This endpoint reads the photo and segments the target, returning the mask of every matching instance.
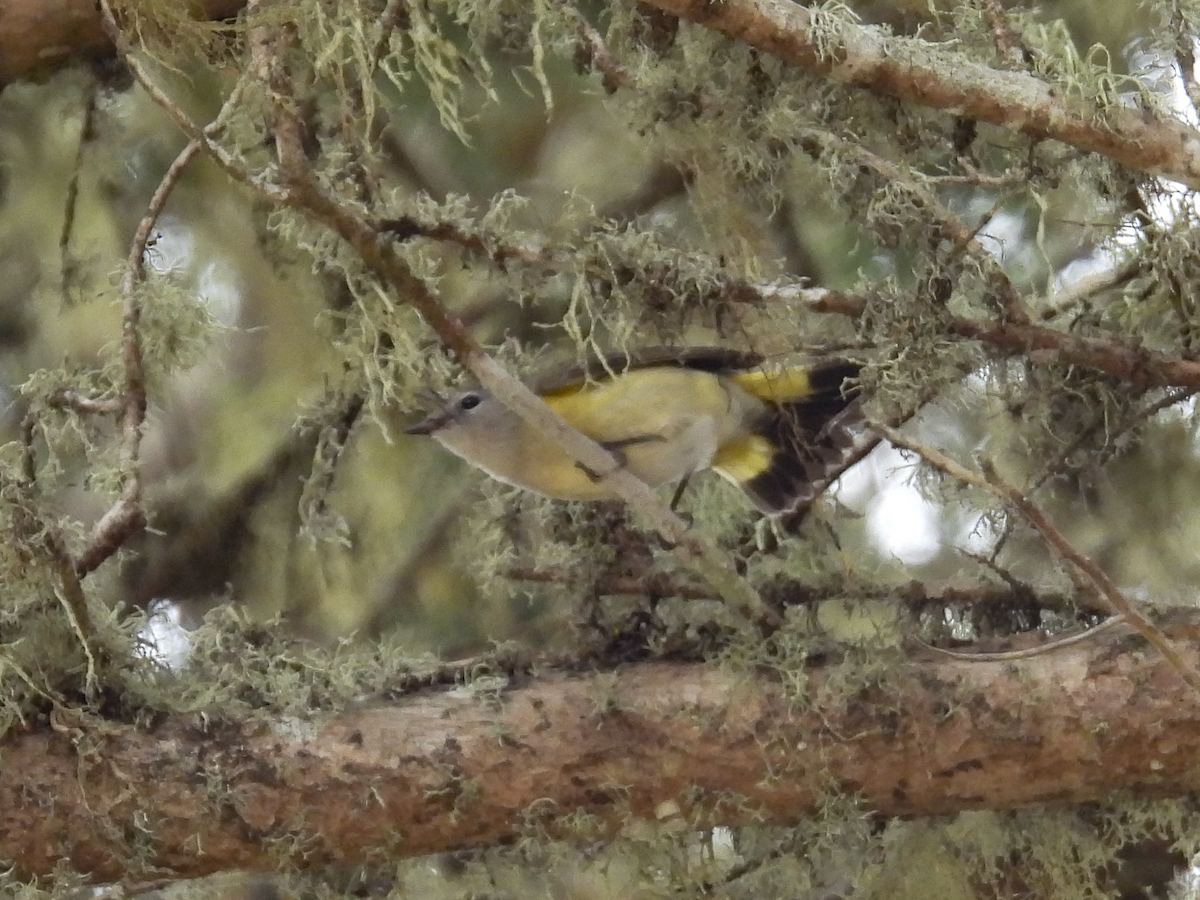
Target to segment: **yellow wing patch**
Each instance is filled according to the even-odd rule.
[[[814,393],[808,366],[794,366],[789,368],[771,369],[756,369],[730,374],[731,379],[748,393],[757,398],[775,404],[781,404],[809,397]]]
[[[755,434],[746,434],[720,447],[710,466],[724,476],[737,483],[746,482],[768,470],[777,449],[766,437]]]

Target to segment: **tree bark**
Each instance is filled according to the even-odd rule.
[[[18,79],[42,76],[79,59],[112,56],[113,49],[103,30],[97,4],[91,0],[0,0],[0,87]],[[244,0],[202,0],[204,14],[214,19],[231,15],[244,6]]]
[[[1117,790],[1143,796],[1184,796],[1196,788],[1200,701],[1173,669],[1120,625],[1071,645],[1025,659],[965,662],[921,653],[899,661],[886,680],[835,690],[827,668],[809,670],[802,699],[788,699],[776,679],[696,664],[648,663],[586,676],[552,673],[529,678],[500,692],[428,691],[320,717],[265,713],[168,716],[149,729],[62,713],[3,742],[0,776],[0,855],[24,875],[47,875],[62,858],[96,880],[128,879],[144,869],[191,877],[220,870],[275,868],[283,859],[300,867],[346,864],[501,843],[536,827],[553,835],[571,836],[571,822],[589,821],[589,839],[610,834],[634,820],[677,820],[691,827],[792,822],[812,813],[830,790],[857,795],[866,809],[884,815],[935,815],[963,810],[1096,801]],[[1165,629],[1194,665],[1200,618]]]

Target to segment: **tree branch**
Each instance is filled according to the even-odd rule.
[[[149,728],[52,716],[52,725],[6,739],[0,779],[0,808],[7,810],[0,851],[24,875],[46,875],[64,860],[95,880],[129,879],[151,869],[189,877],[224,869],[269,869],[286,860],[301,867],[343,865],[500,843],[531,827],[569,838],[571,822],[586,818],[601,833],[614,833],[631,820],[676,817],[690,826],[790,823],[816,812],[830,788],[859,795],[865,809],[889,816],[937,815],[963,810],[1099,801],[1117,790],[1144,796],[1186,796],[1193,786],[1194,748],[1200,741],[1200,708],[1192,691],[1157,653],[1131,652],[1141,639],[1116,626],[1091,639],[1028,659],[965,662],[920,654],[903,661],[883,680],[835,694],[827,669],[809,670],[804,698],[789,702],[778,683],[704,665],[653,663],[587,676],[549,673],[499,694],[433,689],[333,716],[176,714]],[[1171,641],[1196,664],[1200,619],[1166,625]]]
[[[956,336],[980,341],[1001,356],[1023,354],[1034,364],[1073,365],[1105,373],[1142,387],[1171,386],[1200,389],[1200,363],[1153,350],[1131,341],[1074,334],[1044,326],[960,317],[948,317],[945,323],[946,330]],[[772,287],[764,286],[757,289],[762,297],[796,298],[808,303],[816,311],[856,317],[862,315],[872,298],[817,288],[802,288],[787,285]]]
[[[1017,131],[1034,139],[1055,139],[1084,150],[1098,153],[1133,169],[1168,178],[1194,188],[1200,187],[1200,131],[1142,108],[1101,107],[1070,96],[1067,90],[1027,73],[986,66],[944,44],[887,34],[882,28],[825,17],[817,29],[813,11],[785,0],[645,0],[645,4],[720,32],[815,73],[894,97]],[[56,0],[54,14],[47,13],[47,0],[6,0],[0,4],[0,83],[49,70],[83,54],[108,55],[111,51],[92,0]],[[244,0],[205,0],[203,13],[212,17],[230,16],[244,5]]]
[[[78,61],[82,57],[111,57],[112,47],[104,32],[100,13],[94,0],[3,0],[0,4],[0,85],[19,79],[37,76]],[[199,5],[200,14],[213,19],[232,15],[244,5],[245,0],[203,0]]]
[[[646,4],[732,37],[812,72],[893,97],[999,126],[1035,139],[1055,139],[1083,150],[1097,153],[1131,168],[1200,189],[1200,132],[1178,121],[1163,118],[1150,109],[1105,107],[1070,96],[1065,87],[1048,83],[1030,74],[986,66],[947,45],[921,39],[893,36],[880,27],[851,23],[845,13],[818,13],[786,0],[645,0]]]

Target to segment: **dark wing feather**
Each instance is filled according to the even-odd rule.
[[[845,470],[845,462],[852,456],[863,417],[860,403],[859,364],[844,359],[830,359],[810,364],[809,371],[813,392],[810,396],[773,407],[770,414],[755,429],[756,433],[766,438],[776,450],[768,469],[740,485],[760,509],[772,515],[778,515],[808,504]]]
[[[672,366],[710,372],[747,369],[763,363],[763,357],[757,353],[721,347],[667,347],[661,346],[642,349],[629,353],[619,352],[592,359],[586,365],[572,364],[552,369],[531,381],[531,388],[540,394],[550,394],[567,390],[593,380],[601,380],[610,377],[610,373],[620,374],[627,371],[659,366]]]

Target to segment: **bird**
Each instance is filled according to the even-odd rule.
[[[858,419],[860,363],[836,356],[790,365],[770,366],[760,354],[724,347],[657,347],[631,353],[614,353],[534,379],[529,385],[564,421],[608,450],[624,468],[653,488],[677,482],[676,504],[690,475],[710,468],[738,486],[759,510],[770,515],[782,515],[813,499],[853,445],[852,428]],[[606,500],[615,496],[600,478],[481,387],[461,391],[405,433],[433,437],[440,445],[497,480],[552,498],[583,501]]]

